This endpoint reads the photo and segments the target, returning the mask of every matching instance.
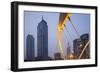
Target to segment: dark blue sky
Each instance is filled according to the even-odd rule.
[[[24,48],[26,48],[26,36],[29,34],[33,35],[33,36],[35,39],[35,56],[37,56],[37,52],[36,54],[37,50],[37,28],[38,24],[42,19],[42,15],[44,19],[47,23],[48,27],[48,46],[49,56],[53,57],[55,52],[59,52],[59,46],[57,42],[58,42],[57,39],[57,27],[59,19],[59,14],[61,13],[47,12],[39,12],[25,11],[24,14],[24,26],[25,24],[24,33],[25,36],[24,37],[25,42],[24,40]],[[73,13],[71,17],[70,17],[77,30],[80,35],[84,34],[85,33],[89,33],[90,31],[90,14],[74,13]],[[64,27],[64,31],[62,35],[62,42],[64,50],[65,55],[66,53],[67,44],[69,41],[70,47],[71,45],[71,50],[73,49],[73,45],[72,47],[73,43],[72,40],[74,40],[75,39],[79,37],[76,35],[76,33],[73,28],[70,22],[68,22],[70,21],[66,22],[67,29],[68,29],[71,36],[72,38],[73,39],[71,40],[68,34],[68,33]],[[65,35],[66,33],[67,37],[68,40],[66,40],[66,36]]]

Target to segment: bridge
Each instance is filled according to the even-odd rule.
[[[69,33],[69,29],[67,28],[67,24],[66,23],[67,21],[70,21],[70,24],[73,28],[75,32],[75,34],[79,37],[80,37],[80,35],[78,31],[78,29],[76,29],[76,27],[74,25],[70,17],[72,16],[72,13],[60,13],[60,16],[59,16],[59,22],[57,26],[58,45],[60,50],[60,52],[65,61],[66,60],[66,58],[64,54],[64,49],[62,45],[62,32],[64,32],[64,30],[66,30],[65,34],[67,32],[69,37],[70,37],[70,40],[72,40],[72,37],[71,34]],[[81,58],[88,45],[89,45],[90,41],[89,39],[88,41],[83,48],[79,56],[77,59],[81,59]],[[74,57],[74,54],[71,54],[69,55],[70,58],[73,58]],[[68,41],[67,37],[66,37],[66,39]],[[80,45],[81,46],[82,44]],[[67,36],[67,35],[66,36]]]

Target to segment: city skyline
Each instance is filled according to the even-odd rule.
[[[40,37],[38,37],[39,38],[39,45],[37,45],[37,48],[39,46],[39,49],[37,49],[37,56],[34,56],[35,51],[34,51],[35,49],[34,49],[34,41],[35,40],[33,36],[29,34],[27,35],[27,39],[26,39],[26,47],[28,48],[26,49],[27,51],[26,51],[26,58],[24,58],[24,60],[25,62],[28,62],[28,61],[45,61],[45,60],[64,60],[64,58],[61,56],[61,52],[56,52],[53,54],[54,55],[54,58],[53,57],[48,56],[48,48],[43,47],[43,44],[44,44],[44,46],[47,46],[47,45],[45,45],[46,43],[45,42],[47,39],[45,39],[45,41],[44,40],[42,40],[43,37],[45,38],[43,34],[40,39]],[[75,51],[72,53],[70,52],[70,46],[67,47],[66,51],[67,53],[66,53],[67,55],[65,55],[65,58],[66,60],[79,59],[79,57],[82,52],[83,51],[84,47],[87,43],[88,42],[90,37],[89,37],[89,34],[86,33],[81,35],[80,38],[76,39],[73,40],[73,46],[75,46],[73,47],[73,51]],[[80,59],[90,59],[90,45],[87,46],[86,50],[83,52],[83,54]],[[38,27],[39,28],[39,33],[36,33],[39,34],[39,36],[40,36],[41,33],[40,32],[41,30],[40,28],[41,28],[41,26]],[[43,42],[44,41],[44,43],[40,43],[40,41]],[[43,31],[45,30],[42,27]],[[45,50],[47,50],[46,52]],[[69,43],[68,44],[69,45]],[[71,56],[73,56],[71,57]],[[41,22],[42,23],[42,22]],[[43,32],[42,32],[43,33]],[[41,45],[41,46],[40,45]]]
[[[54,53],[59,52],[59,49],[57,49],[57,29],[56,27],[58,23],[59,17],[59,13],[44,12],[34,12],[26,11],[24,12],[25,20],[25,25],[24,23],[25,27],[24,29],[25,33],[24,32],[25,37],[24,37],[26,40],[26,36],[29,34],[32,34],[35,38],[36,39],[37,39],[36,36],[37,38],[37,30],[36,28],[38,24],[42,19],[42,15],[44,19],[47,23],[48,25],[48,53],[49,53],[48,55],[54,58]],[[86,33],[88,33],[89,35],[90,27],[89,29],[90,25],[90,15],[88,14],[81,14],[73,13],[71,17],[71,18],[73,21],[75,24],[75,26],[78,26],[77,29],[80,27],[81,28],[80,30],[82,31],[79,31],[80,35]],[[66,23],[68,27],[70,32],[73,37],[72,36],[73,40],[75,39],[78,38],[76,34],[75,36],[75,32],[71,31],[70,30],[73,30],[71,26],[69,21]],[[67,47],[66,46],[67,43],[64,43],[65,42],[67,41],[65,39],[67,38],[64,36],[64,32],[63,35],[63,40],[62,40],[63,42],[65,50],[64,48],[65,51]],[[36,40],[35,41],[35,56],[37,56],[37,40]],[[72,42],[68,36],[67,36],[69,40],[69,43],[71,43],[70,46],[71,44],[71,50],[73,49]],[[78,21],[82,23],[82,25],[79,24]],[[26,45],[25,44],[27,43],[24,43],[24,48]],[[77,20],[74,20],[73,19],[75,19],[75,16]],[[84,26],[83,24],[82,22],[84,22]],[[85,27],[87,24],[87,28]],[[64,31],[66,32],[65,29]],[[24,42],[26,42],[25,40]],[[54,24],[56,25],[53,25]]]

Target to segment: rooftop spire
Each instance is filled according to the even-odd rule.
[[[43,17],[42,15],[42,19],[43,21]]]

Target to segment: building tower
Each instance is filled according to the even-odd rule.
[[[68,57],[71,53],[71,49],[68,41],[67,47],[68,46],[66,50],[67,52],[66,56],[68,60]]]
[[[34,39],[32,35],[27,35],[26,42],[26,61],[31,61],[35,60],[35,52],[34,43]]]
[[[48,28],[47,23],[43,18],[42,16],[42,19],[38,25],[37,28],[37,53],[38,51],[37,55],[40,60],[47,60],[48,56]]]
[[[83,49],[89,40],[89,34],[85,33],[87,34],[84,34],[80,36],[82,43],[82,47],[80,51],[81,53]],[[90,57],[90,46],[88,45],[85,50],[81,58],[84,59],[89,59]]]
[[[80,38],[78,39],[73,40],[73,47],[74,53],[77,57],[77,59],[80,55],[80,51],[81,39]]]

